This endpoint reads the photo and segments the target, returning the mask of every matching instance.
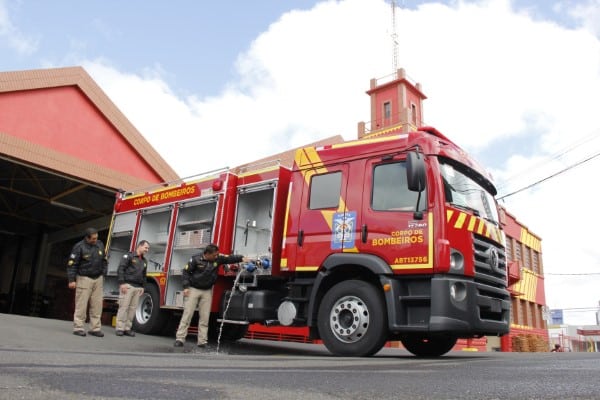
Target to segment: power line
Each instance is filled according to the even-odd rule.
[[[600,152],[587,158],[559,171],[556,173],[517,190],[497,198],[497,200],[502,200],[508,197],[521,192],[537,185],[561,174],[595,158],[600,156]]]
[[[600,275],[600,272],[593,272],[589,273],[545,273],[544,276],[549,276],[547,275],[554,276],[583,276],[596,275]]]
[[[581,139],[577,142],[575,142],[564,149],[552,155],[547,159],[539,162],[529,167],[527,172],[531,172],[546,164],[550,161],[557,160],[568,153],[572,151],[578,147],[583,145],[595,139],[600,136],[600,131],[596,131],[591,133],[587,136]],[[523,173],[512,175],[512,176],[506,179],[504,184],[500,184],[497,188],[499,190],[507,186],[508,182],[517,177],[521,177]]]

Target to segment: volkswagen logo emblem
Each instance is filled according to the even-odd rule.
[[[497,270],[499,263],[499,257],[497,249],[495,247],[491,247],[488,252],[488,256],[489,264],[494,271]]]

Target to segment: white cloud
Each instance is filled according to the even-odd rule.
[[[582,4],[572,5],[570,1],[563,5],[564,8],[571,16],[580,21],[583,27],[596,35],[596,37],[600,38],[600,0],[587,0]]]
[[[18,54],[27,55],[34,53],[37,49],[38,44],[38,40],[27,37],[15,27],[10,18],[5,1],[4,0],[0,0],[0,45],[5,45],[15,50]]]
[[[425,119],[469,151],[492,151],[505,163],[493,173],[503,182],[508,192],[566,167],[599,150],[597,113],[600,102],[600,44],[597,33],[598,2],[587,2],[588,9],[575,8],[581,17],[582,29],[568,29],[513,10],[508,0],[493,0],[477,2],[458,2],[451,6],[433,3],[397,11],[400,66],[420,82],[429,98],[425,103]],[[249,49],[239,56],[236,66],[240,78],[229,83],[217,97],[179,99],[161,79],[160,67],[151,68],[152,76],[122,73],[106,62],[87,62],[84,66],[118,106],[182,177],[223,166],[234,166],[338,133],[349,139],[356,137],[356,122],[369,119],[368,80],[392,73],[392,55],[389,3],[379,0],[326,1],[307,11],[294,11],[286,14],[253,41]],[[543,239],[544,265],[547,272],[600,272],[596,239],[597,213],[591,212],[595,205],[593,189],[599,161],[594,160],[506,200],[507,207],[517,218]],[[583,281],[575,277],[547,277],[546,294],[550,307],[594,307],[597,303],[599,277],[589,276]],[[530,153],[513,155],[497,144],[508,141],[531,140],[532,132],[538,135]],[[593,314],[567,314],[567,322],[593,324]],[[591,134],[592,140],[557,159],[550,158]]]

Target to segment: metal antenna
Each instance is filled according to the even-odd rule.
[[[398,68],[398,42],[396,28],[396,17],[395,13],[396,5],[396,0],[391,0],[391,5],[392,27],[392,32],[391,36],[392,40],[393,60],[393,72],[395,73]]]

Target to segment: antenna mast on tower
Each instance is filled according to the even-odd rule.
[[[396,17],[395,13],[396,5],[396,0],[391,0],[391,5],[392,27],[392,32],[391,36],[392,40],[393,60],[393,70],[395,74],[398,68],[398,44],[396,28]]]

